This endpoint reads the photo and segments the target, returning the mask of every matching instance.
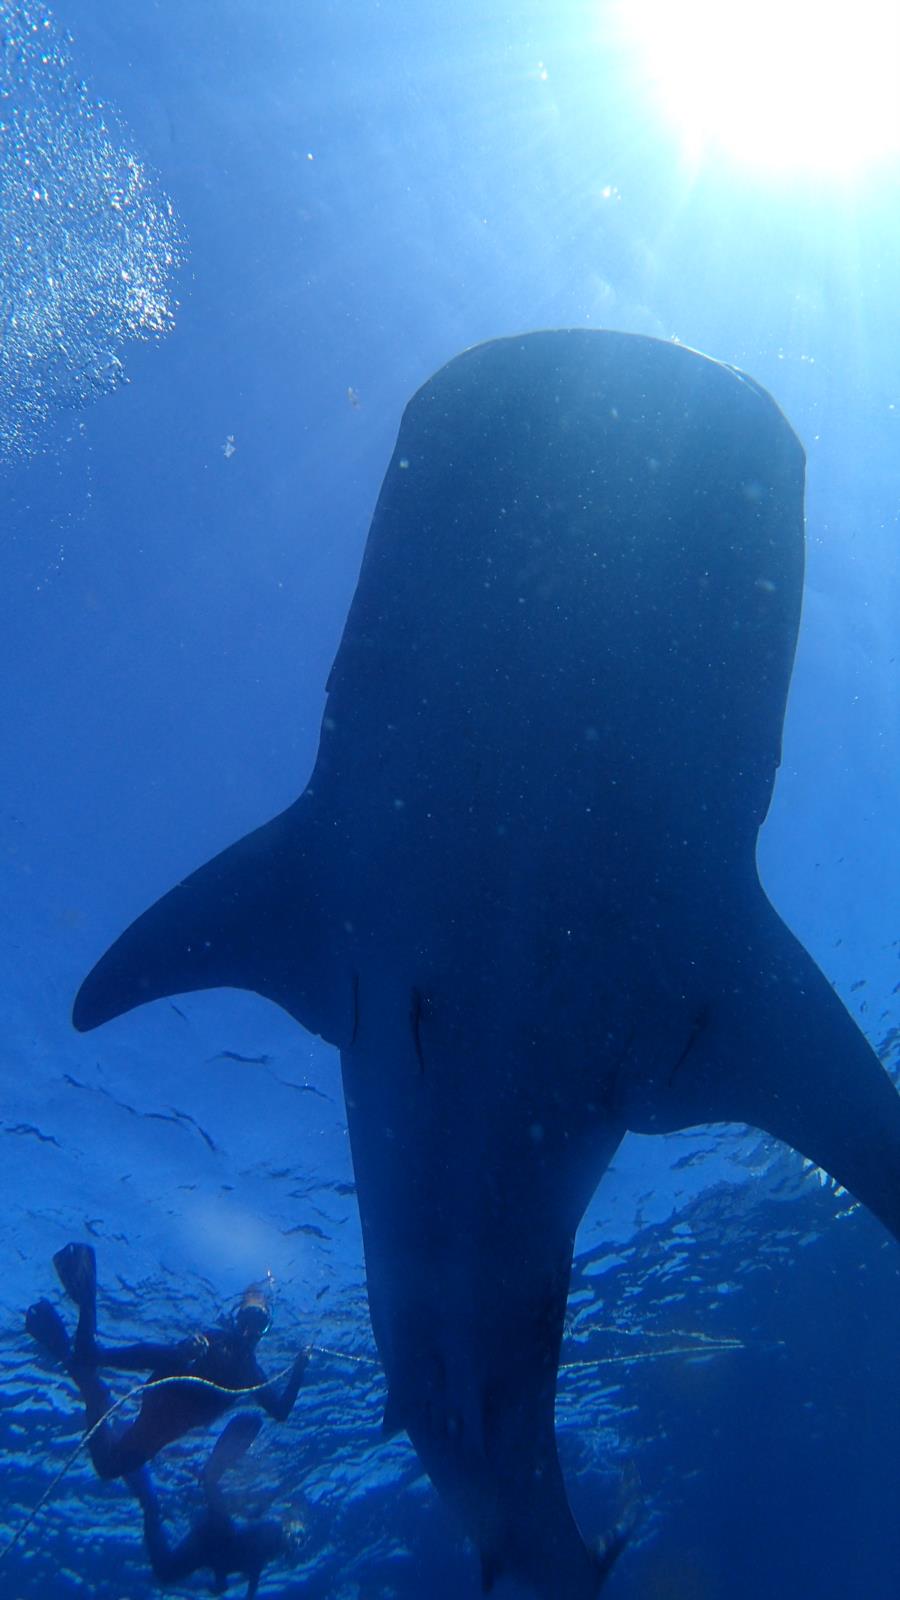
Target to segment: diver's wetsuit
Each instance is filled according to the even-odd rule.
[[[79,1306],[78,1326],[66,1364],[85,1404],[89,1447],[96,1471],[104,1480],[135,1472],[165,1446],[195,1427],[209,1425],[240,1399],[259,1406],[276,1420],[285,1421],[292,1409],[304,1375],[307,1354],[300,1352],[281,1392],[268,1383],[254,1353],[264,1324],[242,1323],[240,1310],[227,1324],[173,1346],[146,1341],[119,1347],[104,1347],[96,1341],[96,1285],[92,1251],[86,1246],[68,1246],[53,1259],[66,1290]],[[182,1377],[206,1382],[170,1382],[144,1391],[137,1419],[123,1429],[104,1418],[113,1403],[109,1389],[98,1373],[101,1366],[148,1373],[148,1382]],[[65,1360],[66,1334],[52,1307],[45,1301],[29,1309],[27,1324],[33,1335]],[[46,1337],[47,1323],[56,1317],[55,1344]]]
[[[129,1485],[142,1505],[145,1547],[155,1577],[161,1585],[176,1583],[205,1568],[213,1573],[213,1593],[223,1594],[231,1574],[248,1578],[247,1600],[253,1600],[265,1565],[287,1549],[288,1541],[282,1522],[269,1519],[252,1523],[235,1520],[228,1513],[218,1481],[223,1471],[246,1449],[260,1426],[256,1418],[239,1416],[232,1419],[212,1453],[202,1479],[207,1503],[205,1512],[180,1542],[170,1546],[165,1532],[161,1510],[146,1467],[129,1478]]]
[[[213,1571],[214,1593],[223,1593],[230,1575],[241,1575],[248,1579],[247,1600],[253,1600],[265,1566],[285,1549],[283,1525],[273,1519],[248,1524],[231,1518],[222,1503],[209,1503],[207,1510],[179,1543],[170,1546],[164,1528],[161,1510],[145,1468],[133,1485],[143,1510],[145,1547],[155,1577],[160,1584],[173,1584],[205,1568]]]
[[[96,1470],[103,1479],[131,1473],[155,1456],[160,1449],[194,1428],[211,1424],[238,1400],[260,1405],[271,1417],[282,1422],[289,1416],[302,1381],[306,1356],[298,1357],[281,1393],[268,1384],[251,1348],[228,1330],[216,1329],[204,1334],[205,1347],[198,1340],[174,1347],[147,1343],[109,1349],[96,1344],[93,1365],[82,1365],[75,1359],[68,1368],[86,1405],[86,1428],[93,1428],[111,1407],[111,1393],[96,1369],[101,1366],[149,1372],[149,1382],[183,1376],[222,1386],[208,1389],[202,1382],[172,1382],[144,1392],[136,1420],[120,1432],[109,1422],[101,1422],[87,1444]]]

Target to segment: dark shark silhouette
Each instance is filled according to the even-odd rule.
[[[75,1026],[86,1030],[151,999],[224,984],[258,991],[341,1050],[374,1332],[390,1386],[385,1428],[405,1428],[430,1476],[479,1547],[484,1588],[508,1573],[545,1600],[588,1600],[599,1591],[610,1559],[584,1543],[568,1506],[553,1433],[557,1368],[575,1227],[625,1131],[663,1132],[710,1121],[748,1122],[785,1140],[832,1175],[897,1233],[900,1216],[900,1096],[824,977],[772,909],[758,881],[754,845],[772,793],[802,596],[804,454],[772,398],[741,374],[675,344],[608,332],[564,330],[501,340],[470,350],[441,370],[410,402],[382,490],[328,694],[316,769],[297,803],[188,878],[133,924],[90,974],[75,1003]]]

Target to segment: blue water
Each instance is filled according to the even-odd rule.
[[[900,407],[896,297],[900,221],[889,180],[779,186],[717,165],[686,177],[676,146],[589,6],[280,1],[130,6],[63,0],[47,10],[6,0],[3,24],[0,417],[2,620],[3,1085],[0,1136],[5,1251],[0,1293],[0,1520],[9,1539],[70,1463],[0,1568],[0,1588],[14,1600],[139,1600],[152,1593],[132,1499],[75,1455],[82,1416],[70,1384],[25,1338],[23,1308],[56,1290],[50,1257],[68,1238],[90,1238],[99,1252],[101,1330],[112,1338],[171,1337],[205,1324],[268,1267],[278,1282],[274,1323],[260,1356],[273,1373],[312,1343],[309,1377],[288,1425],[269,1424],[232,1485],[245,1511],[290,1512],[306,1524],[298,1568],[269,1568],[261,1595],[449,1600],[477,1593],[475,1564],[402,1438],[380,1442],[384,1387],[367,1318],[361,1247],[336,1054],[257,998],[224,992],[161,1003],[83,1039],[70,1030],[69,1005],[82,977],[120,929],[188,871],[295,799],[312,768],[327,675],[352,592],[371,511],[406,399],[443,362],[478,340],[538,326],[594,325],[675,338],[744,368],[773,393],[808,448],[808,571],[803,625],[775,801],[759,847],[765,887],[893,1070],[900,1070],[897,447]],[[579,1517],[599,1530],[638,1477],[645,1510],[637,1536],[606,1589],[612,1600],[740,1600],[814,1590],[821,1600],[897,1595],[900,1535],[895,1508],[900,1252],[872,1220],[790,1153],[738,1128],[625,1143],[579,1234],[558,1406],[561,1450]],[[159,1458],[159,1493],[176,1529],[200,1504],[195,1472],[207,1444],[191,1436]]]

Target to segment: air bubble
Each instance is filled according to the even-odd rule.
[[[122,350],[129,340],[162,337],[173,324],[172,274],[180,263],[182,240],[170,202],[133,152],[111,106],[99,104],[72,72],[66,39],[27,3],[5,0],[0,55],[0,95],[4,123],[0,171],[3,205],[0,209],[0,457],[27,456],[39,448],[49,420],[58,409],[83,406],[123,382]]]

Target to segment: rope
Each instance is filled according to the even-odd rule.
[[[279,1383],[291,1370],[292,1362],[269,1379],[255,1385],[238,1388],[229,1387],[196,1375],[186,1374],[145,1381],[135,1386],[113,1403],[91,1428],[85,1433],[0,1553],[1,1566],[28,1530],[95,1433],[125,1404],[148,1391],[174,1384],[194,1384],[234,1397],[253,1394],[273,1383]],[[665,1349],[568,1362],[561,1364],[560,1371],[625,1364],[630,1365],[643,1360],[657,1360],[662,1356],[709,1354],[743,1348],[741,1341],[715,1338],[699,1334],[688,1336],[697,1342],[683,1346],[670,1346]],[[309,1349],[347,1362],[377,1368],[380,1364],[373,1358],[355,1355],[328,1347],[312,1344]]]
[[[236,1396],[255,1393],[284,1378],[291,1370],[291,1363],[272,1378],[251,1386],[236,1388],[229,1387],[196,1375],[186,1374],[148,1380],[135,1386],[113,1403],[82,1437],[28,1514],[20,1524],[13,1536],[0,1553],[0,1566],[4,1562],[22,1538],[53,1494],[80,1454],[98,1430],[128,1401],[151,1390],[174,1384],[193,1384],[209,1388],[219,1393]]]

